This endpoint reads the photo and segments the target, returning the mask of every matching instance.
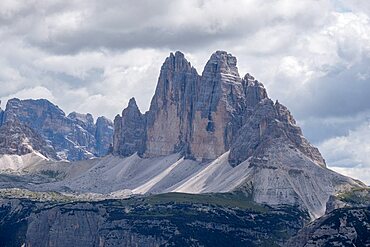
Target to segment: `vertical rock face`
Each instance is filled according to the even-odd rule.
[[[236,57],[223,51],[217,51],[211,56],[200,76],[180,52],[171,53],[162,66],[156,90],[149,111],[142,115],[135,105],[124,110],[122,117],[118,116],[115,122],[115,139],[113,147],[115,153],[127,156],[135,152],[143,153],[145,157],[149,157],[172,154],[179,151],[187,158],[193,158],[199,160],[211,160],[230,150],[229,162],[235,166],[254,155],[262,155],[264,148],[278,139],[295,147],[315,162],[325,167],[325,163],[318,150],[310,145],[304,137],[287,108],[279,103],[274,104],[269,98],[263,84],[259,82],[252,76],[247,73],[242,79],[238,73]],[[140,133],[134,137],[134,130]]]
[[[113,135],[113,125],[112,121],[104,117],[98,117],[96,123],[95,133],[96,145],[96,151],[97,156],[101,157],[108,154],[110,150],[112,145]]]
[[[150,109],[145,115],[147,122],[146,130],[145,156],[150,157],[161,155],[166,155],[176,152],[181,152],[187,157],[203,160],[214,159],[228,150],[236,132],[242,124],[242,117],[247,105],[253,106],[267,95],[262,85],[254,82],[251,77],[241,80],[236,66],[237,60],[232,55],[222,51],[216,51],[207,63],[201,76],[197,72],[185,58],[181,52],[171,53],[162,66],[155,94],[152,100]],[[118,136],[122,136],[122,132],[117,125],[116,131]],[[115,146],[119,146],[120,141],[116,138]]]
[[[248,73],[244,76],[242,82],[245,100],[245,106],[249,111],[253,110],[254,107],[264,99],[268,98],[267,92],[262,83],[258,82],[255,78]]]
[[[160,155],[167,155],[172,153],[181,151],[188,155],[190,149],[189,145],[193,130],[192,126],[194,115],[194,104],[196,96],[196,89],[200,78],[196,71],[184,57],[183,53],[177,52],[174,55],[171,53],[162,66],[155,94],[152,100],[149,112],[146,113],[147,121],[147,138],[145,155],[148,157]]]
[[[113,138],[113,153],[119,155],[128,156],[133,154],[137,152],[140,155],[142,155],[145,149],[145,144],[146,130],[145,119],[137,106],[135,99],[131,97],[127,108],[122,111],[122,117],[118,116],[115,118],[114,123],[115,132]]]
[[[70,113],[67,117],[62,110],[45,99],[35,100],[26,100],[12,99],[8,101],[6,109],[3,115],[3,123],[9,122],[12,123],[17,121],[31,128],[44,138],[46,142],[54,148],[58,155],[58,159],[77,160],[93,158],[98,154],[97,149],[97,141],[95,135],[96,129],[93,118],[91,114]],[[112,138],[112,133],[107,132],[106,137],[100,133],[101,138]]]
[[[191,141],[191,149],[193,156],[197,159],[214,159],[223,153],[228,150],[238,125],[238,118],[243,107],[244,101],[244,95],[242,81],[240,77],[236,66],[237,60],[232,55],[222,51],[216,51],[207,63],[202,74],[200,82],[197,88],[197,98],[195,104],[195,116],[193,122],[193,128],[194,132]]]

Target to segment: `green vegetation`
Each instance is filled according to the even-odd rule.
[[[91,221],[101,222],[99,233],[101,238],[107,241],[116,241],[127,236],[122,234],[138,234],[141,238],[152,237],[159,239],[164,239],[167,246],[195,246],[199,245],[208,246],[279,246],[298,231],[309,219],[308,214],[295,207],[290,206],[272,207],[266,206],[253,202],[249,196],[241,192],[227,193],[194,194],[176,193],[171,193],[143,196],[136,196],[125,199],[93,200],[79,199],[75,197],[53,192],[35,192],[19,189],[0,190],[0,197],[15,198],[22,198],[21,202],[15,199],[14,203],[21,203],[13,208],[9,206],[0,208],[0,236],[4,233],[11,231],[16,235],[8,239],[0,237],[0,241],[7,243],[17,237],[24,240],[28,225],[26,219],[34,216],[36,221],[44,218],[40,215],[49,215],[48,211],[53,212],[53,216],[66,218],[62,221],[68,226],[69,222],[82,222],[87,216]],[[17,222],[23,222],[21,226],[16,225]],[[13,215],[13,218],[6,218]]]
[[[357,206],[364,205],[370,205],[370,188],[368,187],[366,188],[356,188],[350,191],[343,193],[337,195],[336,197],[340,200],[346,203],[348,203],[354,206],[359,205]]]
[[[35,201],[43,201],[60,202],[64,202],[62,203],[76,201],[76,198],[69,196],[64,195],[58,192],[37,192],[24,189],[16,188],[9,188],[5,189],[0,189],[0,198],[15,199],[27,199]]]
[[[248,197],[241,192],[229,193],[217,193],[199,194],[195,194],[179,193],[173,192],[171,193],[153,195],[146,198],[145,201],[150,204],[164,204],[168,203],[179,204],[196,204],[211,205],[230,208],[249,209],[258,212],[266,212],[268,209],[268,207],[258,204],[254,202]]]

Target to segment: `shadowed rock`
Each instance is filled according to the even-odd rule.
[[[21,123],[17,120],[11,122],[7,122],[3,124],[0,128],[0,154],[20,155],[24,155],[36,151],[48,158],[53,159],[58,159],[57,155],[53,147],[44,140],[39,134],[29,127]]]
[[[145,147],[145,119],[137,106],[135,99],[131,97],[127,108],[122,111],[122,117],[116,116],[114,123],[115,132],[113,137],[114,141],[113,149],[113,153],[118,155],[129,156],[137,152],[140,155],[144,153]]]

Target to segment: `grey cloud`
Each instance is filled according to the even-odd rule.
[[[32,45],[56,54],[73,54],[82,51],[104,48],[123,50],[128,50],[134,48],[155,48],[176,50],[180,49],[197,50],[219,41],[238,39],[253,36],[262,28],[288,24],[297,26],[297,30],[302,29],[307,30],[314,27],[320,26],[322,19],[316,11],[308,11],[299,8],[291,13],[289,9],[285,11],[286,6],[279,8],[282,1],[271,1],[263,2],[251,0],[238,2],[222,1],[171,1],[167,0],[155,1],[142,0],[133,2],[128,0],[124,1],[108,0],[110,1],[80,1],[64,3],[64,1],[58,1],[53,4],[46,2],[30,3],[17,12],[5,23],[8,29],[6,33],[22,38]],[[309,10],[316,10],[320,7],[324,8],[326,1],[320,3],[309,1],[302,1],[301,6],[307,6]]]
[[[300,116],[305,115],[316,117],[338,117],[358,114],[365,111],[368,111],[370,106],[370,99],[369,95],[370,89],[370,71],[368,65],[370,62],[369,58],[366,57],[355,65],[348,69],[344,67],[334,69],[334,71],[330,71],[327,75],[314,80],[310,84],[308,89],[309,93],[304,96],[307,97],[303,99],[304,104],[299,105],[297,110]]]

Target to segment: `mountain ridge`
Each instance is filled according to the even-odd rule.
[[[272,121],[277,118],[287,126],[276,126],[272,129],[282,129],[286,136],[294,145],[299,146],[300,150],[325,167],[325,162],[317,148],[313,147],[303,136],[301,131],[287,108],[278,102],[274,105],[268,96],[263,84],[247,73],[243,78],[239,77],[236,58],[225,51],[216,51],[207,62],[200,76],[196,70],[186,59],[183,53],[178,51],[166,58],[161,68],[157,86],[148,111],[142,114],[136,105],[137,116],[136,120],[140,119],[140,131],[132,127],[125,130],[133,133],[137,131],[142,134],[136,136],[136,144],[132,145],[128,141],[127,146],[135,146],[134,150],[127,152],[120,145],[122,133],[116,128],[114,138],[113,153],[118,155],[133,154],[135,150],[144,157],[154,157],[158,155],[167,155],[172,153],[181,152],[188,158],[211,160],[216,158],[230,149],[237,149],[233,143],[238,142],[237,137],[243,134],[238,132],[255,112],[256,107],[261,108],[272,104],[272,109],[267,109],[261,114],[274,115],[268,119],[254,119],[254,122],[258,121],[267,126]],[[239,150],[233,151],[230,162],[236,165],[249,157],[236,157]],[[122,125],[122,121],[130,122],[129,117],[117,115],[114,124],[118,127]],[[269,101],[263,103],[264,99]],[[261,128],[260,133],[264,132]]]
[[[67,115],[57,106],[45,99],[30,99],[22,100],[15,98],[8,100],[5,110],[0,112],[1,121],[0,126],[10,123],[18,122],[32,129],[46,141],[48,146],[50,146],[55,150],[56,154],[47,158],[58,160],[68,160],[72,161],[91,158],[107,154],[110,147],[113,134],[113,123],[107,119],[100,116],[95,123],[91,114],[82,114],[73,112]]]

